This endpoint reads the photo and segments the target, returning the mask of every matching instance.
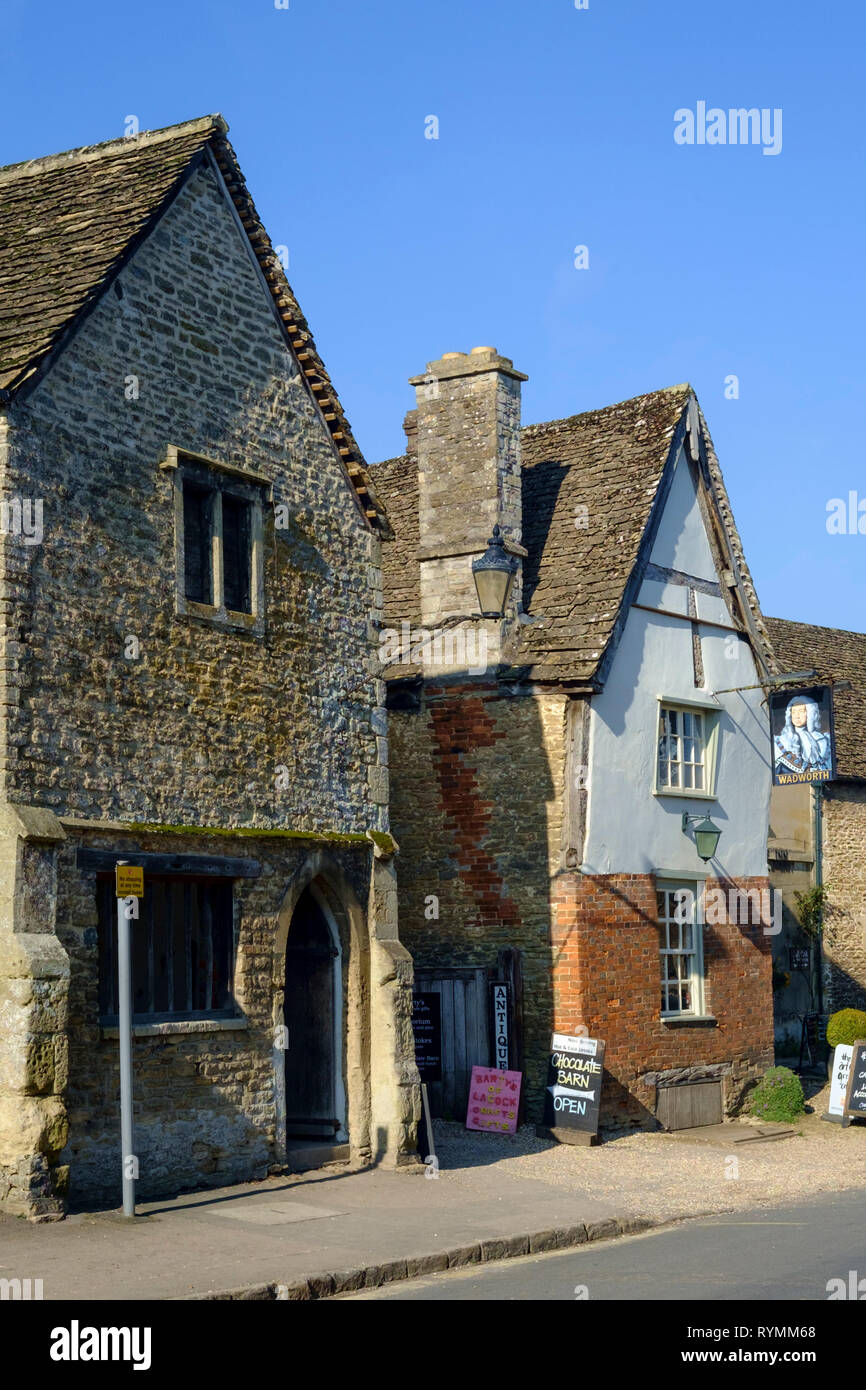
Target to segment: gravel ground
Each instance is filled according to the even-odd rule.
[[[503,1198],[507,1199],[507,1178],[531,1178],[569,1192],[614,1202],[619,1214],[649,1216],[660,1220],[788,1203],[801,1196],[866,1187],[866,1125],[855,1123],[846,1129],[819,1119],[827,1105],[827,1087],[806,1101],[811,1111],[793,1123],[797,1135],[784,1139],[745,1145],[712,1145],[689,1139],[687,1130],[675,1135],[638,1132],[605,1139],[595,1147],[562,1145],[536,1138],[533,1126],[524,1126],[512,1137],[467,1131],[457,1122],[434,1121],[437,1150],[442,1174],[466,1189],[489,1188],[491,1181],[503,1182]],[[749,1126],[749,1120],[733,1121],[731,1129]]]

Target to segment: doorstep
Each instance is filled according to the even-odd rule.
[[[311,1140],[300,1138],[288,1140],[286,1163],[282,1171],[298,1173],[312,1170],[334,1164],[348,1163],[350,1159],[350,1145],[346,1143],[329,1143],[323,1140]]]

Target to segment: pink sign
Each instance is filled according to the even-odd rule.
[[[516,1132],[521,1080],[521,1072],[473,1066],[466,1122],[466,1128],[472,1130],[489,1130],[501,1133],[512,1133]]]

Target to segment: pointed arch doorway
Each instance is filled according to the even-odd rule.
[[[283,1012],[288,1045],[285,1051],[285,1106],[287,1139],[320,1138],[345,1141],[345,1093],[342,1074],[343,1029],[342,958],[339,929],[323,897],[312,884],[303,890],[293,912],[286,942]]]

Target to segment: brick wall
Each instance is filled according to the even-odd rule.
[[[722,1065],[730,1071],[725,1077],[725,1106],[729,1112],[738,1106],[744,1087],[773,1062],[773,1022],[770,1004],[771,936],[758,924],[704,925],[705,1011],[715,1019],[715,1025],[683,1025],[660,1020],[660,937],[657,923],[656,880],[652,875],[588,876],[561,874],[553,888],[552,932],[554,1004],[558,1028],[567,1033],[583,1027],[606,1041],[605,1074],[601,1122],[654,1127],[657,1073]],[[736,888],[767,890],[767,879],[744,879]],[[707,880],[707,888],[732,886]]]

